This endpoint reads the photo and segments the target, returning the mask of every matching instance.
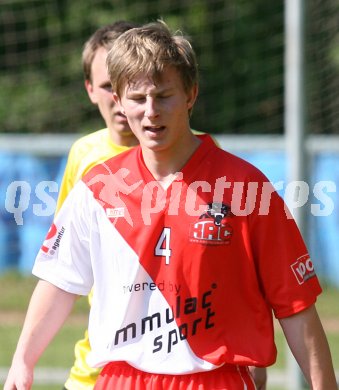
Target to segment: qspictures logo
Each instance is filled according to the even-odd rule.
[[[107,216],[114,225],[118,219],[124,218],[129,225],[133,228],[133,210],[130,211],[125,198],[137,190],[141,216],[145,225],[150,226],[152,219],[152,215],[166,211],[168,215],[178,216],[183,210],[189,216],[198,218],[204,215],[213,218],[213,222],[202,221],[197,227],[204,234],[215,226],[212,236],[221,233],[220,238],[230,237],[231,229],[224,230],[221,222],[224,213],[222,201],[226,193],[230,203],[226,207],[236,216],[248,216],[256,209],[259,215],[269,215],[271,207],[272,194],[284,189],[285,183],[281,181],[277,183],[250,181],[228,181],[226,176],[218,177],[211,182],[200,180],[194,181],[185,186],[182,172],[174,173],[172,183],[167,191],[168,197],[163,196],[164,190],[159,182],[155,181],[144,183],[141,179],[136,181],[132,173],[126,168],[121,168],[113,173],[108,165],[103,164],[108,173],[99,174],[91,179],[86,185],[90,186],[99,184],[96,200],[105,207]],[[289,219],[293,218],[293,210],[302,207],[309,201],[310,189],[307,183],[300,181],[287,183],[284,196],[286,217]],[[334,209],[334,202],[327,193],[336,192],[335,183],[322,181],[317,183],[314,187],[313,195],[320,203],[311,204],[311,211],[313,215],[322,216],[330,215]],[[210,210],[206,209],[206,205],[200,205],[199,197],[203,192],[205,198],[210,193]],[[222,205],[220,211],[212,209],[218,203]],[[207,231],[204,226],[208,227]]]
[[[288,209],[292,212],[297,209],[305,206],[309,207],[313,216],[326,217],[332,215],[335,208],[335,201],[332,194],[337,193],[336,183],[332,181],[319,181],[311,188],[306,182],[300,181],[285,182],[279,181],[274,183],[264,183],[259,200],[260,204],[259,211],[260,215],[267,215],[269,211],[270,197],[273,187],[280,192],[287,205]],[[50,194],[58,192],[58,183],[51,181],[41,181],[35,187],[27,181],[12,181],[6,189],[4,204],[6,211],[12,215],[17,225],[24,225],[25,212],[30,212],[39,217],[50,217],[55,213],[56,197]],[[231,189],[233,194],[231,203],[233,214],[238,215],[248,216],[252,211],[251,200],[257,195],[258,183],[251,183],[248,189],[248,200],[246,209],[241,209],[236,199],[241,199],[244,183],[238,182],[233,184],[227,181],[225,177],[219,177],[213,185],[204,181],[197,181],[190,184],[187,198],[184,202],[185,212],[191,216],[197,216],[200,211],[196,207],[196,191],[211,192],[214,201],[221,199],[223,190]],[[108,175],[99,175],[93,178],[92,184],[100,182],[104,185],[98,199],[113,206],[108,212],[108,218],[125,218],[128,223],[133,226],[132,216],[120,195],[128,195],[140,186],[140,181],[130,184],[125,180],[129,174],[129,170],[122,168],[114,174],[108,169]],[[145,224],[150,225],[151,215],[164,209],[166,205],[162,197],[157,197],[158,190],[161,186],[158,181],[148,183],[146,191],[142,191],[141,204],[141,213]],[[178,215],[179,202],[175,202],[176,195],[182,191],[181,181],[182,173],[180,172],[174,175],[176,178],[172,185],[173,200],[169,211],[170,215]],[[291,218],[290,212],[286,212],[287,218]],[[148,195],[155,195],[155,203],[153,197]]]
[[[59,248],[60,243],[65,231],[65,229],[63,226],[58,230],[56,225],[53,223],[49,231],[41,248],[41,251],[47,254],[54,255],[56,250]]]

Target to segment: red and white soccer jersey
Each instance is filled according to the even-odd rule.
[[[264,175],[250,164],[216,147],[210,137],[206,138],[166,191],[156,182],[144,164],[140,147],[134,148],[95,167],[75,187],[60,210],[36,260],[33,273],[67,291],[77,294],[88,294],[94,282],[94,294],[90,316],[89,331],[92,350],[88,359],[91,366],[102,366],[111,361],[125,361],[141,371],[169,374],[183,374],[211,370],[224,364],[268,366],[275,361],[276,353],[273,337],[272,310],[277,318],[289,317],[313,304],[321,290],[310,259],[295,222],[290,218],[284,204]]]

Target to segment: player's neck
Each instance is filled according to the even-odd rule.
[[[180,143],[176,146],[160,151],[154,151],[142,148],[144,161],[146,166],[153,176],[165,190],[174,181],[178,172],[180,172],[195,151],[199,146],[201,142],[198,138],[192,135],[192,137],[188,137],[187,140],[180,140]]]

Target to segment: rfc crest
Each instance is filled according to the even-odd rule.
[[[213,202],[206,205],[206,212],[202,214],[197,222],[191,224],[190,229],[190,241],[200,243],[207,245],[225,245],[230,243],[233,233],[233,229],[228,221],[228,217],[233,217],[230,206],[221,203]]]
[[[220,226],[221,224],[222,219],[229,216],[233,216],[232,212],[231,211],[231,207],[222,203],[214,202],[207,204],[207,208],[206,213],[200,216],[200,219],[205,218],[213,218],[214,220],[215,225]]]

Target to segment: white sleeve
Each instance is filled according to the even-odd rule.
[[[74,187],[66,199],[56,217],[36,258],[32,273],[41,279],[45,280],[66,291],[80,295],[87,295],[90,291],[93,284],[93,275],[91,263],[90,249],[91,215],[91,206],[94,202],[91,191],[81,180]]]

